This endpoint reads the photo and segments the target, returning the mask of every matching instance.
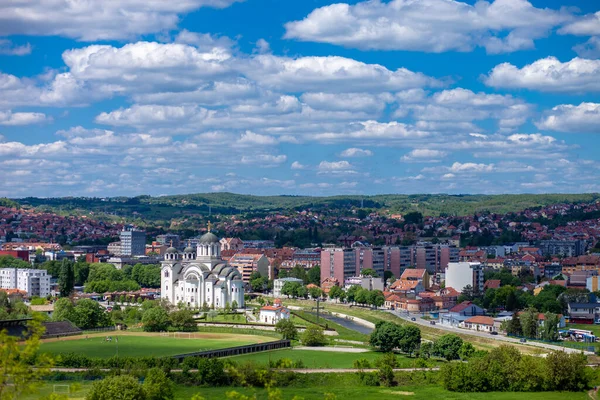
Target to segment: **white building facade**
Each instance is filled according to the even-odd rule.
[[[188,246],[181,255],[173,246],[167,250],[161,263],[161,297],[176,305],[181,303],[185,306],[193,308],[201,308],[205,305],[219,309],[225,308],[226,304],[232,305],[236,301],[238,309],[244,307],[244,287],[241,274],[234,268],[222,261],[220,254],[221,246],[217,237],[209,232],[201,237],[196,248]]]
[[[52,277],[48,275],[46,270],[36,269],[26,269],[2,268],[0,271],[0,288],[5,289],[19,289],[27,292],[28,297],[34,296],[45,297],[50,294],[50,281]]]
[[[481,293],[483,291],[484,279],[482,264],[477,262],[450,262],[445,270],[445,287],[451,287],[460,292],[468,285],[472,287],[474,291]]]

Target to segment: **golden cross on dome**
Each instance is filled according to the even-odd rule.
[[[210,221],[208,223],[208,232],[211,232],[211,229],[212,225]]]
[[[173,240],[171,240],[170,243],[170,247],[173,247]]]

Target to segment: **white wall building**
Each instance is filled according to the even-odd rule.
[[[145,255],[146,236],[145,232],[137,230],[131,227],[124,227],[123,231],[120,232],[120,255],[130,256]]]
[[[296,282],[300,284],[300,285],[304,285],[303,280],[298,278],[291,277],[287,277],[285,278],[275,279],[273,282],[273,296],[276,298],[280,298],[282,295],[281,291],[286,282]]]
[[[481,263],[477,262],[450,262],[445,271],[445,287],[451,287],[460,292],[468,285],[472,286],[474,291],[483,292],[484,278],[483,269]]]
[[[26,269],[2,268],[0,271],[0,288],[5,289],[19,289],[27,292],[28,297],[34,296],[45,297],[50,294],[50,281],[52,277],[48,275],[46,270],[36,269]]]
[[[290,313],[288,309],[284,307],[280,306],[265,306],[260,309],[259,322],[274,325],[278,322],[283,319],[290,319]]]
[[[186,306],[194,308],[201,308],[205,303],[208,307],[225,308],[226,304],[236,302],[238,308],[244,307],[244,291],[242,277],[239,272],[221,259],[219,239],[209,231],[200,238],[198,245],[195,249],[189,246],[185,248],[182,255],[175,248],[171,247],[167,250],[161,263],[161,297],[176,305],[182,303]]]

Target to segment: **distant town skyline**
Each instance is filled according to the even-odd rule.
[[[34,0],[0,5],[0,196],[27,197],[167,195],[222,191],[260,195],[310,195],[416,193],[468,194],[600,192],[600,135],[600,4],[588,1],[494,0],[489,1],[413,0],[369,1],[188,0],[181,2],[123,0],[107,2],[70,2],[63,0]]]

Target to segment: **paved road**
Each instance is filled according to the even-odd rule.
[[[547,350],[553,350],[564,351],[568,353],[580,353],[582,350],[572,348],[537,342],[533,341],[529,341],[524,344],[519,341],[521,340],[501,335],[491,335],[488,333],[479,332],[456,328],[440,324],[432,326],[429,321],[421,319],[419,314],[408,314],[405,312],[394,310],[387,310],[387,311],[404,320],[411,323],[449,332],[481,337],[483,338],[529,346],[541,348]],[[589,355],[593,355],[593,352],[584,351],[585,354]],[[416,318],[416,321],[411,321],[411,318]]]

